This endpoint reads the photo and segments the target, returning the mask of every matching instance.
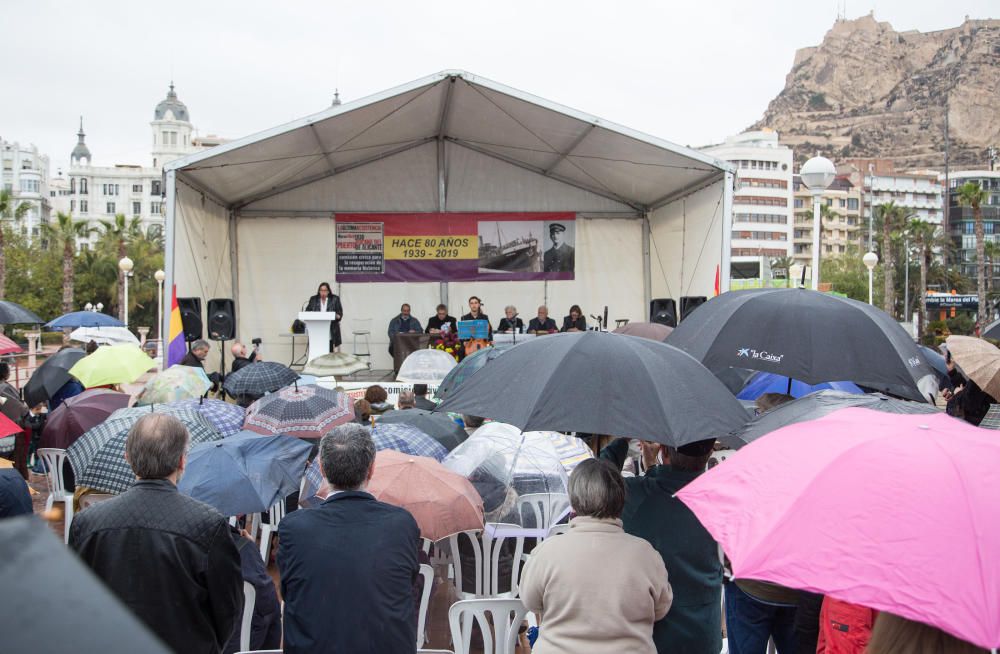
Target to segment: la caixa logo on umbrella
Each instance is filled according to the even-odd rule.
[[[765,351],[761,351],[751,348],[738,348],[737,356],[741,358],[747,358],[765,361],[773,363],[781,363],[781,362],[785,354],[777,354]]]

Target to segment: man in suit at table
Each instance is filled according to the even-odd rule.
[[[375,470],[375,447],[368,427],[352,423],[339,426],[321,440],[318,454],[323,475],[332,491],[318,508],[292,512],[281,519],[277,559],[284,607],[284,645],[286,653],[341,652],[355,654],[377,654],[416,651],[416,621],[413,591],[419,572],[418,552],[421,533],[412,515],[407,510],[375,500],[365,489]]]

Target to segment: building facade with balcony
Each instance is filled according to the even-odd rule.
[[[150,123],[152,133],[151,166],[132,164],[118,164],[111,166],[97,166],[92,163],[92,156],[86,141],[81,117],[78,141],[71,154],[71,162],[68,177],[68,209],[75,218],[86,220],[96,227],[101,221],[113,220],[116,214],[123,214],[129,219],[139,217],[144,231],[163,229],[164,209],[162,167],[180,156],[226,142],[215,136],[199,138],[195,135],[187,107],[178,97],[171,82],[166,98],[155,107],[153,119]],[[94,234],[89,242],[81,242],[80,247],[86,247],[96,239]]]
[[[769,276],[769,262],[774,259],[791,255],[793,222],[792,193],[792,172],[793,150],[778,143],[778,133],[770,130],[762,130],[743,133],[726,139],[725,143],[704,148],[707,153],[736,165],[737,171],[737,188],[733,202],[731,254],[731,275],[733,279],[760,279]]]
[[[820,204],[827,207],[827,214],[822,220],[820,247],[821,258],[841,256],[853,245],[860,246],[862,254],[867,249],[862,227],[863,199],[862,189],[853,185],[847,175],[838,175],[830,187],[820,195]],[[793,178],[794,227],[793,232],[793,260],[798,264],[811,265],[813,238],[813,195],[796,174]]]
[[[8,141],[0,138],[0,181],[2,188],[10,194],[12,210],[24,203],[29,207],[15,228],[30,237],[38,235],[42,224],[49,221],[51,213],[49,182],[49,157],[41,153],[35,145],[27,145],[14,141]]]
[[[949,206],[948,211],[949,235],[954,245],[951,260],[958,264],[961,273],[975,284],[977,278],[976,261],[975,221],[972,207],[959,205],[957,188],[968,182],[974,182],[987,192],[986,202],[980,206],[986,242],[1000,245],[1000,171],[967,171],[951,172],[949,176]],[[992,279],[992,288],[996,289],[1000,288],[1000,255],[995,262],[992,257],[988,257],[989,269],[988,273]],[[943,174],[940,179],[943,184]]]

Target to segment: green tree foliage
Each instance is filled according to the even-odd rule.
[[[853,299],[864,302],[868,302],[868,270],[862,259],[864,253],[856,245],[850,245],[844,254],[834,257],[825,258],[821,262],[821,280],[824,284],[830,282],[832,291],[844,294]],[[879,306],[883,299],[883,273],[881,264],[875,268],[873,285],[874,295],[873,302],[875,306]]]

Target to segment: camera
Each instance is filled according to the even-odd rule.
[[[262,341],[261,337],[256,337],[251,340],[251,342],[254,346],[258,346],[261,345]]]

